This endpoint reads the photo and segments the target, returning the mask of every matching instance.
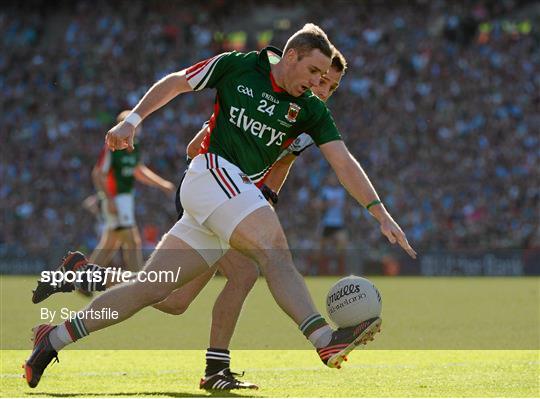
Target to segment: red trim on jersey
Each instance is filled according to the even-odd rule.
[[[105,189],[109,196],[117,196],[117,184],[115,176],[114,176],[112,164],[111,164],[107,173],[107,177]],[[96,165],[100,170],[101,173],[104,161],[105,163],[105,159],[109,151],[107,145],[104,145],[101,151]],[[112,158],[110,162],[112,163]]]
[[[207,128],[207,132],[204,137],[198,152],[198,154],[204,154],[208,152],[208,150],[210,139],[211,132],[209,126]]]
[[[282,148],[285,149],[291,145],[294,141],[296,138],[294,137],[292,137],[288,139],[283,143]]]
[[[116,196],[117,194],[117,184],[113,169],[112,167],[111,167],[108,173],[107,178],[107,191],[110,196]]]
[[[270,79],[272,86],[274,92],[284,92],[285,90],[279,86],[277,84],[273,76],[272,72],[270,72],[269,77],[270,75]]]
[[[194,65],[186,69],[186,79],[189,80],[193,78],[196,75],[203,70],[206,65],[215,57],[214,57],[201,61]]]
[[[218,101],[218,97],[216,95],[216,99],[214,105],[214,111],[209,121],[209,122],[206,135],[204,136],[203,140],[199,149],[199,154],[204,154],[208,152],[208,150],[210,143],[211,135],[216,125],[216,119],[218,115],[220,110]]]

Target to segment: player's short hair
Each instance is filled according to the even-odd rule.
[[[333,47],[324,31],[316,25],[312,23],[304,24],[304,27],[292,35],[287,42],[284,49],[284,54],[291,49],[295,49],[298,55],[298,61],[315,49],[320,50],[322,54],[326,55],[327,57],[332,58],[334,54]]]
[[[335,69],[339,72],[344,73],[347,69],[347,63],[346,59],[340,51],[336,48],[334,48],[334,54],[332,58],[332,60],[331,67]]]
[[[117,123],[121,122],[122,121],[128,116],[131,111],[132,110],[125,110],[121,112],[120,112],[117,117]]]

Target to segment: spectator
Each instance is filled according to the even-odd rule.
[[[524,248],[538,229],[540,206],[540,110],[540,88],[539,17],[537,9],[522,2],[473,2],[468,7],[448,1],[405,3],[390,8],[368,2],[336,8],[329,15],[325,2],[313,1],[307,9],[284,2],[265,8],[264,16],[289,15],[289,24],[279,23],[292,31],[308,20],[320,23],[349,60],[350,69],[329,105],[349,147],[365,167],[384,201],[417,249],[456,249]],[[223,50],[219,32],[246,31],[249,47],[258,37],[253,26],[263,17],[256,13],[261,4],[254,1],[233,3],[216,0],[187,6],[169,2],[63,2],[54,4],[35,0],[31,8],[21,4],[5,6],[0,12],[1,51],[0,56],[0,120],[2,145],[0,202],[3,210],[0,253],[43,256],[56,248],[91,248],[95,243],[92,216],[81,209],[81,201],[92,192],[90,171],[118,109],[131,108],[150,83],[166,74]],[[214,93],[208,90],[205,95],[181,97],[171,106],[145,121],[145,129],[153,134],[143,138],[141,145],[152,150],[148,155],[152,169],[172,181],[179,181],[186,144],[211,113]],[[317,150],[309,150],[299,158],[282,193],[277,209],[293,248],[316,248],[317,210],[314,201],[329,167]],[[352,247],[380,260],[389,248],[366,212],[350,201],[345,204]],[[173,198],[165,206],[159,193],[148,192],[136,202],[142,226],[156,226],[161,236],[175,220]],[[275,30],[271,44],[281,47],[289,31]]]

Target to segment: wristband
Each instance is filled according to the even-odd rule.
[[[124,122],[126,122],[130,124],[135,127],[137,127],[140,123],[142,120],[142,119],[137,113],[133,112],[131,112],[124,120]]]
[[[382,201],[378,200],[375,200],[371,202],[367,205],[366,206],[366,210],[368,210],[369,212],[370,207],[380,204],[382,204]]]
[[[260,188],[260,190],[267,201],[271,201],[275,206],[278,202],[278,194],[276,193],[265,184],[263,184]]]

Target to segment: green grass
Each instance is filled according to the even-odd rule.
[[[246,370],[246,378],[260,385],[260,390],[234,393],[239,396],[286,397],[454,397],[536,397],[540,395],[538,351],[396,351],[354,351],[349,361],[340,371],[325,368],[311,351],[233,351],[233,366],[240,370]],[[29,351],[5,351],[2,355],[2,397],[19,396],[168,396],[177,397],[206,396],[205,392],[198,389],[198,382],[203,372],[204,351],[93,351],[66,351],[61,354],[61,363],[50,367],[39,386],[32,391],[20,376],[20,364]]]
[[[232,342],[233,370],[246,370],[246,378],[260,385],[260,390],[234,393],[239,396],[271,396],[412,397],[540,397],[539,278],[372,278],[383,295],[383,332],[367,347],[372,350],[354,351],[341,371],[326,369],[295,326],[276,306],[263,280],[259,281],[247,301]],[[220,278],[214,279],[183,316],[170,316],[148,308],[126,322],[95,334],[61,353],[61,362],[49,368],[38,388],[31,391],[20,377],[22,363],[30,351],[30,328],[39,322],[41,307],[59,310],[63,305],[75,310],[81,308],[87,300],[74,294],[57,295],[38,305],[32,305],[28,297],[36,277],[2,276],[0,280],[1,361],[1,396],[198,396],[207,394],[197,388],[204,369],[204,350],[207,346],[212,303],[225,281]],[[318,307],[323,311],[325,294],[336,278],[307,278],[308,286]],[[127,350],[94,350],[99,348]]]

